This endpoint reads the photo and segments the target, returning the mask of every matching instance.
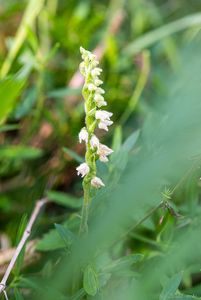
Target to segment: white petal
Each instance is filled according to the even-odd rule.
[[[102,71],[102,69],[100,68],[94,68],[91,72],[92,77],[95,77],[100,75]]]
[[[97,86],[101,85],[102,83],[103,85],[103,81],[98,79],[98,78],[94,80],[94,84]]]
[[[92,148],[92,149],[97,148],[99,147],[99,143],[100,143],[98,138],[97,138],[94,134],[90,140],[90,144]]]
[[[97,110],[95,115],[96,119],[98,119],[102,121],[109,120],[110,120],[110,118],[113,114],[113,113],[103,110]]]
[[[88,86],[87,86],[89,91],[95,91],[97,87],[92,83],[89,83]]]
[[[76,168],[78,176],[79,175],[81,175],[81,177],[83,177],[89,173],[90,169],[87,163],[82,163],[81,165]]]
[[[96,92],[100,94],[104,94],[105,92],[102,88],[98,87],[97,86]]]
[[[107,131],[108,131],[108,126],[104,123],[106,122],[101,122],[103,121],[99,122],[98,126],[99,128],[104,130]]]
[[[97,177],[94,177],[91,181],[91,185],[96,188],[104,187],[105,185],[101,179]]]
[[[82,141],[86,142],[87,144],[88,140],[88,133],[85,127],[83,127],[80,132],[79,135],[79,142],[82,143]]]
[[[113,121],[107,120],[103,120],[104,121],[100,121],[98,124],[98,127],[101,129],[103,129],[107,131],[108,131],[108,126],[112,125],[113,123]]]
[[[101,101],[103,102],[97,102],[99,103],[96,102],[97,107],[99,108],[103,106],[106,106],[107,105],[106,101]]]
[[[100,143],[99,148],[97,152],[98,155],[103,156],[107,156],[113,153],[113,150],[107,146],[103,144],[101,144]]]
[[[100,156],[99,159],[101,162],[108,162],[109,161],[107,157],[105,156]]]
[[[107,105],[106,101],[104,101],[104,97],[101,95],[96,93],[94,97],[94,101],[95,101],[97,106],[99,107]]]

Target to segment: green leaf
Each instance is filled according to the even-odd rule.
[[[88,295],[95,296],[98,290],[99,286],[98,276],[96,272],[92,266],[90,265],[88,265],[84,272],[83,285],[84,289]]]
[[[40,287],[38,283],[35,279],[36,278],[30,277],[29,278],[27,274],[26,273],[26,278],[22,276],[19,277],[18,286],[21,288],[26,288],[34,290],[39,290],[40,288]]]
[[[68,221],[68,223],[60,224],[55,224],[56,229],[52,229],[47,233],[44,235],[42,239],[38,242],[37,247],[36,245],[37,250],[44,251],[51,251],[60,249],[65,248],[70,246],[72,242],[76,237],[68,228],[69,228]]]
[[[11,145],[9,146],[4,146],[0,148],[0,158],[5,159],[26,159],[34,159],[40,157],[42,154],[42,150],[37,148],[21,146],[20,145],[18,146]]]
[[[138,129],[137,131],[133,132],[126,140],[123,145],[123,147],[122,145],[124,151],[128,151],[128,152],[132,150],[138,139],[140,131]]]
[[[20,240],[22,237],[26,228],[27,224],[27,216],[28,215],[24,214],[21,219],[20,223],[16,237],[16,243],[15,241],[16,247],[19,244]],[[25,249],[25,245],[22,249],[20,254],[19,255],[14,268],[13,271],[14,275],[17,276],[20,274],[20,271],[23,265],[24,259]]]
[[[182,274],[181,272],[174,275],[174,276],[169,279],[163,288],[163,289],[160,295],[160,300],[167,300],[172,296],[174,295],[178,288],[182,278]]]
[[[199,297],[194,296],[190,295],[186,295],[182,294],[180,295],[176,295],[172,297],[168,298],[168,300],[200,300],[201,298]]]
[[[14,296],[16,300],[23,300],[24,299],[19,290],[20,289],[14,288]]]
[[[84,298],[82,297],[86,294],[85,293],[84,289],[80,289],[78,292],[71,297],[67,298],[67,300],[80,300]]]
[[[106,268],[105,266],[103,269],[105,271],[114,272],[121,271],[125,269],[127,269],[134,264],[140,262],[143,258],[144,256],[141,254],[131,254],[133,255],[129,255],[125,257],[124,257],[112,262],[113,263],[108,264]]]
[[[64,146],[63,151],[67,154],[77,162],[79,163],[83,163],[84,162],[84,158],[83,158],[77,154],[77,153],[72,150],[65,147]]]
[[[58,232],[60,236],[63,240],[67,248],[68,247],[72,244],[72,243],[75,238],[75,236],[69,229],[64,226],[60,224],[55,224],[56,229]]]
[[[127,46],[124,50],[124,54],[128,55],[132,55],[139,52],[143,49],[144,49],[165,38],[175,33],[186,29],[190,27],[197,26],[201,25],[201,15],[200,13],[196,13],[191,15],[190,15],[162,26],[147,33],[143,35],[142,35],[133,42]]]
[[[0,81],[0,100],[1,98],[0,105],[0,124],[2,124],[6,119],[10,113],[14,110],[16,103],[17,98],[19,95],[24,85],[25,81],[19,80],[13,77],[11,77],[1,80]]]
[[[128,162],[129,157],[129,153],[133,148],[138,139],[139,135],[139,130],[134,132],[126,139],[126,140],[123,144],[119,149],[118,151],[114,152],[111,156],[111,165],[113,170],[117,172],[117,177],[119,180],[119,177],[124,170]]]
[[[37,98],[36,90],[37,89],[33,88],[29,90],[25,96],[24,100],[18,104],[16,108],[14,113],[14,117],[17,119],[19,119],[25,116],[30,112],[33,107],[35,103]]]
[[[5,125],[0,127],[0,132],[5,132],[19,129],[21,127],[17,124],[7,124]]]
[[[62,88],[60,89],[54,90],[49,92],[48,95],[48,97],[57,98],[62,98],[66,96],[76,95],[80,95],[81,91],[81,89],[79,88]]]
[[[43,237],[38,243],[36,247],[37,250],[42,251],[51,251],[60,249],[65,248],[66,248],[66,244],[64,242],[63,238],[59,235],[57,230],[55,229],[53,229],[51,230],[43,236]]]
[[[54,191],[48,191],[47,195],[48,199],[55,203],[68,207],[76,209],[81,207],[82,205],[82,199],[74,197],[68,194],[60,192]]]
[[[118,150],[119,150],[120,146],[121,148],[122,140],[122,127],[120,126],[116,126],[118,127],[115,127],[113,138],[112,144],[112,148],[114,152]]]
[[[102,287],[103,287],[107,284],[111,277],[111,273],[101,273],[99,276],[99,286]]]

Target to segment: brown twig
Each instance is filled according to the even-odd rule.
[[[0,283],[0,293],[4,292],[5,297],[7,297],[7,295],[5,291],[7,281],[12,270],[20,253],[29,237],[30,236],[33,225],[35,222],[43,206],[48,203],[48,199],[47,198],[43,198],[43,199],[37,201],[34,209],[32,213],[26,228],[18,245],[7,268],[5,273]]]
[[[33,263],[40,259],[41,255],[40,253],[36,251],[36,246],[38,242],[38,239],[34,239],[34,240],[29,241],[26,246],[24,261],[23,266],[24,267],[30,266]],[[14,254],[16,250],[16,247],[9,247],[0,251],[0,276],[3,276],[6,270],[8,265]]]

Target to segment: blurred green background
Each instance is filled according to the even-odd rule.
[[[173,242],[180,234],[177,229],[196,223],[196,231],[199,227],[200,209],[199,196],[200,156],[199,152],[200,112],[199,98],[200,72],[199,58],[201,19],[201,0],[154,0],[113,0],[109,1],[41,0],[18,1],[12,0],[0,1],[0,243],[3,257],[8,249],[16,245],[37,199],[47,196],[51,201],[37,223],[31,237],[34,242],[34,256],[31,261],[21,260],[15,270],[10,283],[11,298],[21,299],[29,297],[25,290],[34,290],[33,283],[35,279],[28,279],[31,273],[46,277],[53,272],[58,259],[64,256],[65,243],[61,239],[64,228],[54,227],[55,223],[70,229],[75,233],[79,219],[78,215],[81,205],[82,189],[81,180],[77,177],[75,167],[82,161],[85,151],[84,147],[78,143],[78,134],[84,123],[84,107],[81,92],[83,81],[78,69],[81,60],[79,49],[80,45],[96,54],[103,69],[105,96],[108,103],[108,110],[113,112],[113,125],[108,135],[97,132],[102,141],[116,150],[108,167],[98,165],[99,171],[108,183],[108,187],[96,195],[92,212],[92,219],[101,212],[94,225],[100,238],[98,243],[93,235],[83,242],[83,248],[90,252],[90,245],[106,243],[106,248],[110,248],[114,235],[120,243],[112,251],[112,258],[118,258],[130,254],[142,254],[150,258],[157,256],[161,257],[169,247],[172,252]],[[105,295],[96,294],[97,299],[134,299],[156,300],[175,299],[201,299],[188,296],[174,295],[179,285],[182,293],[201,296],[200,257],[197,252],[194,263],[187,267],[182,261],[176,270],[169,271],[165,262],[151,284],[147,284],[147,293],[143,294],[143,281],[132,283],[132,287],[127,288],[128,282],[123,279],[123,291],[113,294],[119,282],[116,278]],[[153,261],[144,262],[138,266],[139,276],[129,275],[136,278],[144,275],[148,283]],[[105,216],[105,223],[111,226],[110,230],[100,226],[104,209],[96,203],[102,199],[106,202],[111,196],[112,200]],[[145,224],[126,234],[122,241],[120,233],[134,222],[139,223],[148,214]],[[117,187],[128,206],[125,212],[120,201],[115,202],[111,195]],[[199,233],[191,228],[193,241],[200,250]],[[156,287],[154,280],[159,280],[161,272],[171,279],[163,278],[163,288]],[[7,262],[4,257],[0,263],[0,272],[3,276]],[[85,285],[85,292],[81,291],[74,299],[92,299],[84,296],[87,289]],[[125,169],[130,155],[132,159],[127,172]],[[133,180],[139,183],[134,194]],[[137,213],[129,219],[129,209]],[[170,261],[177,260],[171,251]],[[75,255],[69,261],[73,264],[77,259]],[[124,180],[123,172],[127,173],[128,179]],[[130,202],[129,197],[134,197],[136,201]],[[138,128],[143,131],[139,138]],[[178,220],[179,213],[185,218]],[[190,254],[193,249],[189,248],[186,253]],[[109,234],[102,239],[103,232]],[[182,241],[185,245],[186,238],[185,234]],[[80,243],[74,248],[81,249]],[[161,205],[161,198],[166,201]],[[103,279],[108,283],[109,277]],[[125,286],[128,294],[124,291]]]

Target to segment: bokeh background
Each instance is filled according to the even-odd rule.
[[[131,0],[91,1],[31,0],[27,1],[1,0],[0,5],[0,189],[0,274],[3,275],[11,255],[6,256],[18,242],[36,200],[46,196],[51,200],[33,230],[25,258],[20,261],[13,273],[10,288],[11,295],[17,299],[25,299],[34,288],[30,283],[44,275],[50,274],[63,254],[62,228],[55,228],[55,224],[63,224],[75,231],[82,200],[82,185],[74,170],[83,159],[85,151],[84,146],[78,143],[78,134],[84,123],[84,107],[81,92],[83,79],[78,70],[81,59],[79,50],[80,46],[94,52],[100,61],[108,110],[113,112],[114,123],[108,135],[98,130],[97,135],[115,151],[109,166],[98,165],[99,171],[108,183],[108,188],[97,195],[92,214],[92,223],[97,230],[98,242],[93,234],[82,245],[86,252],[103,243],[109,249],[116,238],[119,242],[112,254],[113,258],[139,253],[149,258],[164,255],[164,251],[171,249],[169,261],[178,266],[171,271],[166,263],[162,264],[159,273],[147,287],[147,294],[141,292],[144,281],[134,282],[129,291],[126,280],[122,279],[122,290],[112,295],[119,283],[119,279],[108,284],[109,288],[102,299],[158,299],[162,300],[169,299],[201,299],[190,296],[172,296],[180,285],[181,293],[201,296],[200,258],[197,252],[192,265],[191,259],[193,248],[199,249],[200,185],[199,181],[200,149],[200,55],[201,1],[197,0]],[[186,251],[179,263],[172,248],[181,233],[178,229],[184,228],[181,244]],[[148,283],[153,261],[138,266],[138,270]],[[172,293],[164,292],[172,275],[177,283]],[[68,258],[73,266],[79,255],[80,244],[74,246],[77,256]],[[192,248],[187,248],[186,226],[191,232]],[[105,208],[96,204],[103,198],[103,204],[111,199],[111,204]],[[162,294],[156,283],[164,274]],[[134,221],[134,229],[128,235],[127,230]],[[132,158],[129,168],[125,170],[130,154]],[[83,292],[74,299],[85,299]],[[161,206],[161,199],[169,201]],[[112,194],[118,188],[119,194]],[[35,274],[34,280],[29,274]],[[129,215],[133,210],[134,216]]]

